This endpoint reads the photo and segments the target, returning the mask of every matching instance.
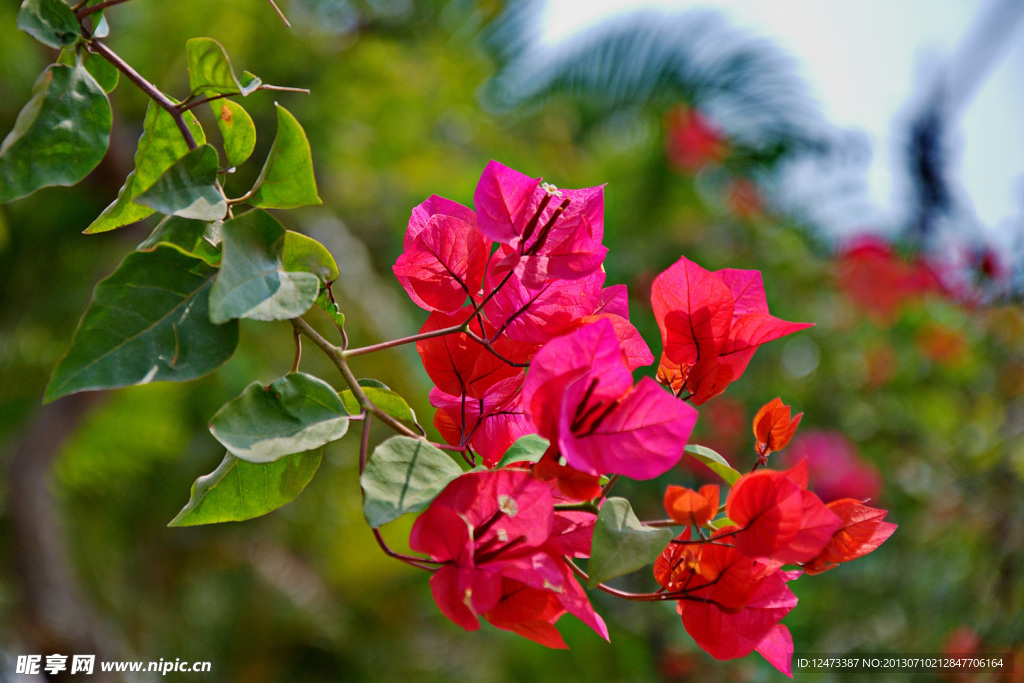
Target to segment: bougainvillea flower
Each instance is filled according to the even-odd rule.
[[[453,333],[419,340],[416,346],[427,373],[436,386],[443,392],[457,396],[464,395],[474,398],[483,397],[496,384],[510,378],[521,378],[525,370],[505,362],[505,357],[529,355],[536,349],[536,345],[525,344],[503,337],[495,340],[492,345],[493,352],[464,333]],[[420,330],[422,334],[458,325],[470,318],[473,309],[467,306],[453,315],[435,312],[429,316]],[[470,321],[469,329],[480,338],[489,339],[494,333],[494,328],[478,317]]]
[[[746,556],[727,541],[739,530],[735,527],[727,527],[713,534],[713,543],[693,541],[689,527],[674,540],[655,562],[654,576],[669,597],[679,600],[677,607],[687,631],[702,649],[718,659],[741,658],[756,650],[781,671],[789,676],[792,651],[792,640],[787,628],[778,623],[796,604],[797,600],[785,584],[799,576],[801,571],[783,572],[774,567]]]
[[[730,492],[726,506],[726,514],[740,529],[734,536],[735,546],[746,556],[772,563],[776,566],[805,562],[819,555],[842,524],[842,520],[827,508],[816,495],[806,490],[807,479],[806,467],[800,466],[789,472],[762,470],[745,475],[738,480]]]
[[[433,195],[413,210],[403,244],[403,252],[393,267],[396,277],[414,302],[426,310],[452,313],[462,308],[468,297],[479,293],[489,256],[491,244],[476,227],[476,220],[473,211],[455,202]]]
[[[413,524],[409,547],[443,564],[430,579],[432,593],[437,605],[448,618],[469,631],[478,629],[481,615],[499,628],[512,631],[549,647],[566,647],[553,624],[566,613],[572,613],[607,640],[607,627],[562,559],[555,537],[553,501],[549,487],[533,478],[527,470],[502,470],[467,473],[452,481]]]
[[[695,173],[709,163],[721,161],[727,155],[728,147],[721,132],[714,126],[698,111],[686,106],[674,107],[666,116],[665,123],[667,130],[665,142],[667,156],[673,165],[684,172]]]
[[[600,318],[605,318],[612,322],[631,370],[648,365],[655,360],[649,348],[637,330],[628,320],[628,299],[623,285],[604,288],[605,274],[599,270],[578,280],[553,280],[536,289],[527,288],[517,273],[505,280],[508,270],[507,266],[499,265],[490,269],[486,277],[485,290],[502,286],[484,306],[488,319],[508,339],[529,343],[541,344]],[[502,246],[495,254],[497,259],[509,250]],[[517,356],[516,362],[525,362]]]
[[[791,466],[805,461],[810,477],[811,489],[826,503],[845,498],[853,498],[861,501],[878,499],[882,489],[882,479],[875,465],[861,456],[855,445],[842,433],[834,431],[810,431],[798,435],[780,457],[780,466]]]
[[[664,506],[669,517],[680,524],[700,527],[708,524],[718,513],[719,501],[719,489],[717,485],[710,484],[701,487],[699,491],[680,486],[668,486],[664,498]]]
[[[777,397],[762,407],[755,416],[753,423],[753,431],[756,439],[759,458],[763,458],[769,453],[783,449],[790,441],[795,433],[803,414],[802,412],[791,418],[791,407],[783,404],[781,398]]]
[[[823,551],[803,567],[807,574],[818,574],[833,568],[839,564],[861,557],[873,551],[892,535],[897,528],[896,524],[884,522],[887,511],[866,506],[859,501],[851,499],[842,499],[828,504],[828,509],[842,520],[842,525],[836,530]]]
[[[512,248],[506,257],[511,265],[522,264],[522,280],[527,287],[536,288],[553,279],[574,280],[588,275],[600,267],[607,250],[601,243],[603,236],[603,186],[574,190],[557,189],[492,160],[484,170],[476,189],[474,197],[479,229],[488,238]]]
[[[744,657],[756,650],[784,674],[791,677],[792,639],[787,628],[779,623],[797,604],[798,600],[785,583],[801,573],[775,571],[758,582],[756,591],[743,608],[737,611],[725,610],[712,602],[680,600],[677,607],[687,632],[701,648],[717,659],[722,660]]]
[[[728,611],[737,611],[746,606],[757,590],[760,582],[765,575],[764,566],[740,552],[734,547],[725,543],[701,543],[693,540],[688,527],[663,552],[655,562],[654,577],[668,593],[683,598],[711,601]],[[734,531],[730,526],[728,532]]]
[[[654,279],[652,286],[652,306],[661,332],[664,348],[659,369],[659,380],[680,394],[684,388],[690,391],[692,403],[700,404],[719,394],[742,374],[760,345],[810,326],[812,324],[787,322],[769,315],[760,272],[731,269],[710,272],[684,257]]]
[[[620,474],[636,479],[649,479],[664,473],[679,461],[697,417],[696,410],[668,394],[648,377],[634,385],[612,323],[607,320],[599,320],[547,343],[536,355],[523,388],[523,403],[542,436],[548,439],[569,467],[591,475]]]
[[[463,395],[451,395],[435,387],[429,393],[430,404],[437,409],[433,423],[448,444],[459,447],[469,444],[482,458],[485,465],[491,467],[499,461],[507,449],[519,438],[535,431],[532,422],[523,409],[520,392],[521,380],[516,376],[492,386],[490,391],[479,399]]]

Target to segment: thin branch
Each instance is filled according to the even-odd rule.
[[[609,480],[602,489],[601,496],[602,498],[606,497],[608,493],[618,480],[620,476],[619,474],[613,474],[609,479]]]
[[[206,103],[221,99],[235,97],[243,94],[239,92],[234,93],[223,93],[202,98],[194,101],[188,100],[184,101],[177,106],[180,111],[187,111]],[[262,91],[262,90],[271,91],[292,92],[306,94],[310,94],[310,90],[305,88],[282,86],[264,84],[257,87],[255,90]]]
[[[554,505],[554,510],[562,512],[573,512],[573,511],[590,513],[595,515],[599,513],[599,509],[597,505],[591,502],[584,502],[586,503],[568,504],[558,504]]]
[[[466,330],[465,334],[472,340],[485,347],[486,350],[503,362],[513,367],[520,367],[522,368],[529,367],[530,363],[521,363],[515,362],[505,357],[494,349],[491,342],[477,335],[470,330]]]
[[[189,148],[189,149],[197,149],[197,144],[183,117],[176,104],[171,99],[138,73],[120,57],[99,40],[93,40],[87,44],[87,49],[101,56],[113,65],[148,96],[171,115]]]
[[[342,350],[325,339],[303,319],[300,317],[291,319],[292,324],[304,334],[318,347],[322,350],[334,364],[351,390],[359,403],[367,413],[371,413],[398,433],[422,440],[421,436],[382,410],[368,398],[347,364]]]
[[[466,323],[417,334],[368,346],[346,350],[341,352],[343,358],[347,358],[371,353],[427,339],[465,331],[468,321]]]
[[[268,1],[283,22],[287,27],[291,27],[290,23],[284,14],[278,6],[273,0],[268,0]]]
[[[361,435],[359,457],[359,474],[362,475],[365,469],[368,455],[370,430],[372,421],[372,416],[366,412],[366,416],[362,426]]]
[[[81,20],[95,12],[100,11],[108,7],[120,4],[129,1],[127,0],[105,0],[105,1],[92,6],[79,9],[75,12],[77,19]]]
[[[431,564],[438,565],[445,563],[424,558],[419,558],[399,553],[391,549],[384,540],[379,530],[375,528],[372,530],[376,540],[384,553],[390,557],[400,560],[412,566],[432,572],[436,571],[440,567],[434,566],[430,566]]]
[[[644,521],[640,522],[646,527],[659,528],[675,527],[686,526],[674,520],[670,519],[663,519],[661,520]]]
[[[674,598],[666,598],[664,593],[633,593],[616,589],[602,583],[597,585],[597,588],[605,592],[620,598],[633,601],[659,601]],[[589,575],[579,567],[569,558],[566,557],[564,559],[570,567],[584,582],[589,583]]]
[[[293,327],[293,330],[295,349],[294,359],[289,373],[294,373],[298,372],[302,354],[302,341],[301,343],[302,336],[300,330],[297,328]]]

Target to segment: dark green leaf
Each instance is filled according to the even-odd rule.
[[[362,386],[363,390],[369,400],[379,407],[382,411],[394,418],[408,422],[412,424],[417,424],[415,414],[413,410],[402,396],[390,389],[370,386]],[[339,394],[347,412],[354,415],[362,412],[358,402],[350,389],[346,389]]]
[[[150,187],[135,198],[136,202],[164,214],[209,221],[223,219],[227,210],[226,198],[217,186],[218,155],[215,149],[207,143],[189,152],[170,167]]]
[[[119,192],[118,196],[84,232],[91,234],[109,231],[142,220],[153,213],[153,209],[134,203],[134,199],[153,184],[167,169],[188,152],[189,148],[173,119],[166,110],[151,102],[146,114],[135,158],[135,168]],[[206,144],[205,134],[195,117],[188,111],[183,116],[197,144]]]
[[[740,473],[729,465],[725,458],[710,448],[698,445],[687,445],[685,451],[707,466],[731,486],[741,477]]]
[[[189,76],[190,94],[195,95],[203,94],[212,95],[237,94],[242,92],[241,86],[233,71],[228,57],[223,47],[217,41],[210,38],[201,37],[188,40],[186,44],[186,51]]]
[[[266,162],[247,201],[256,207],[285,209],[320,204],[321,200],[317,192],[313,170],[310,146],[303,129],[294,116],[278,104],[278,130]]]
[[[336,326],[343,329],[345,322],[345,317],[338,307],[336,302],[332,301],[328,295],[328,287],[325,285],[320,291],[314,303],[329,316]]]
[[[519,462],[538,462],[551,443],[537,434],[529,434],[518,439],[508,449],[495,468],[501,468]]]
[[[309,483],[319,467],[323,451],[322,447],[317,449],[284,457],[272,463],[257,464],[243,461],[227,453],[219,466],[209,474],[198,478],[192,486],[190,501],[167,526],[178,527],[246,520],[266,514],[287,504],[296,498]]]
[[[307,236],[291,231],[287,231],[285,238],[283,253],[283,264],[286,271],[300,271],[315,274],[322,282],[332,282],[338,279],[340,274],[335,260],[328,250],[319,242]]]
[[[288,455],[322,446],[343,436],[347,432],[349,420],[343,404],[334,389],[323,380],[303,373],[291,373],[265,387],[257,382],[250,384],[241,395],[224,405],[211,419],[210,431],[235,457],[251,462],[262,463],[271,462]]]
[[[79,60],[102,88],[105,92],[110,93],[116,88],[119,78],[119,71],[106,60],[99,56],[94,55],[84,50],[71,46],[63,49],[57,59],[57,63],[75,67]]]
[[[61,0],[24,0],[17,16],[17,27],[52,48],[60,48],[75,43],[81,35],[81,30],[74,12],[69,5]]]
[[[210,222],[171,216],[164,219],[147,239],[138,246],[137,251],[153,251],[158,245],[169,245],[191,256],[199,258],[215,268],[221,261],[221,250],[216,246],[220,241],[220,222]]]
[[[74,185],[85,177],[102,159],[107,149],[112,119],[110,105],[102,88],[84,67],[54,64],[48,67],[35,83],[32,97],[18,115],[14,127],[0,145],[0,202],[6,202],[30,194],[43,187],[58,185]]]
[[[449,482],[462,474],[462,470],[447,454],[424,441],[407,437],[397,436],[385,441],[375,448],[360,479],[364,494],[364,516],[371,527],[377,528],[405,514],[422,510],[440,493]]]
[[[90,304],[78,326],[70,348],[55,369],[45,394],[45,403],[78,391],[128,386],[160,380],[186,381],[205,375],[220,366],[233,354],[238,342],[237,322],[221,325],[211,324],[208,311],[208,297],[215,270],[203,262],[169,246],[159,246],[148,252],[134,252],[128,255],[113,274],[97,285]]]
[[[210,312],[212,321],[219,322],[235,318],[246,318],[260,320],[280,320],[292,318],[302,314],[312,306],[319,289],[319,278],[309,273],[284,271],[282,256],[286,229],[268,213],[257,209],[225,222],[222,227],[223,253],[221,269],[210,294]]]
[[[610,579],[633,572],[653,562],[661,553],[672,539],[673,533],[672,529],[644,527],[635,515],[628,500],[621,498],[608,498],[601,507],[594,528],[589,569],[589,587],[592,588]]]
[[[222,136],[228,167],[235,167],[244,163],[251,155],[254,149],[256,141],[256,129],[251,117],[245,109],[238,103],[228,99],[222,99],[209,102]]]

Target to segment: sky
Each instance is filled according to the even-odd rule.
[[[671,13],[710,7],[721,10],[736,27],[776,41],[794,60],[827,123],[861,135],[870,143],[872,157],[866,172],[865,202],[873,211],[872,221],[899,221],[900,193],[906,191],[900,135],[909,107],[936,69],[955,74],[960,66],[954,56],[984,11],[996,3],[1021,2],[1017,0],[859,0],[855,2],[805,0],[548,0],[542,21],[545,31],[541,41],[554,43],[625,10],[643,7]],[[1008,35],[956,120],[951,156],[958,193],[972,206],[982,230],[989,230],[996,242],[1012,227],[1020,230],[1024,196],[1024,59],[1024,19],[1008,25]],[[847,221],[864,221],[863,215]]]

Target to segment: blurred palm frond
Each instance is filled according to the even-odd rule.
[[[483,96],[488,105],[501,111],[536,105],[562,94],[608,114],[625,106],[662,106],[681,101],[701,109],[734,141],[755,149],[802,146],[816,142],[809,131],[817,130],[819,118],[791,59],[773,43],[732,27],[722,14],[704,9],[669,15],[649,11],[614,17],[546,49],[537,45],[532,36],[538,33],[539,5],[521,2],[510,6],[483,34],[484,43],[499,65],[496,73],[485,86]]]

